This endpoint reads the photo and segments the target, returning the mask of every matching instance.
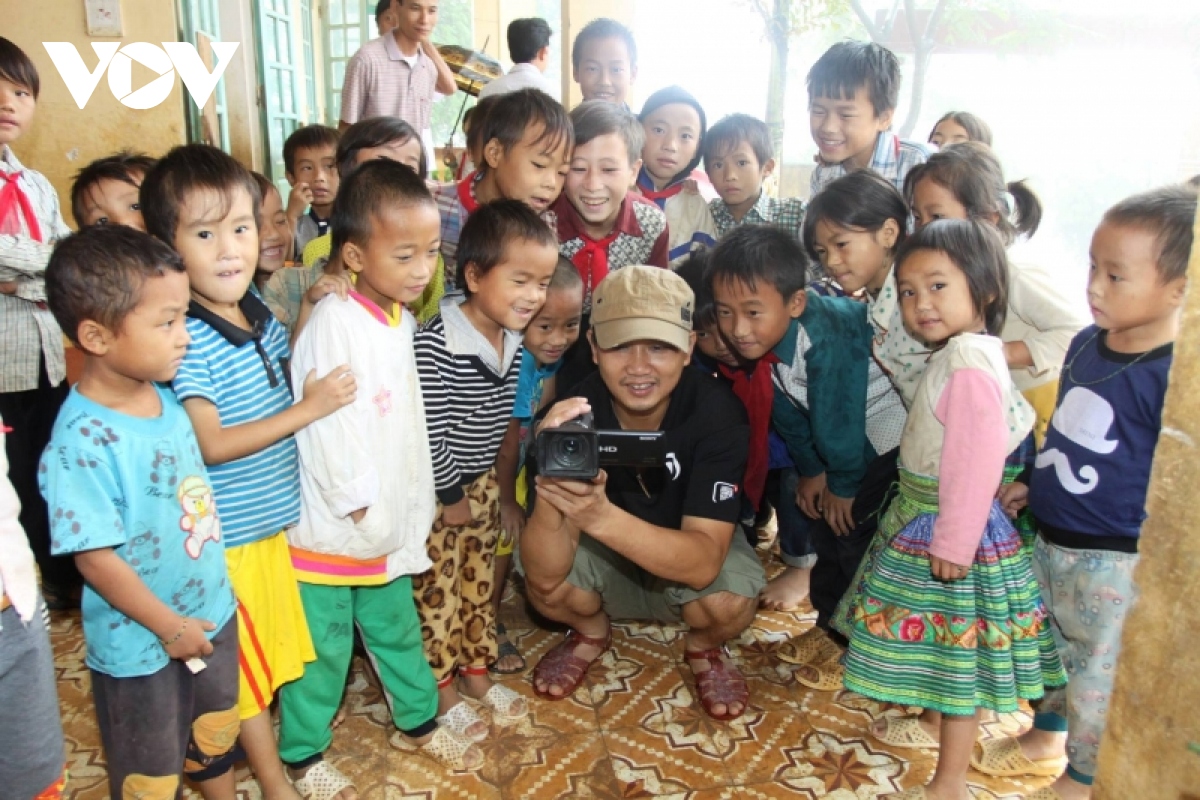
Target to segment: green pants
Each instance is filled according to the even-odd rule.
[[[306,665],[303,677],[284,686],[280,692],[280,759],[287,764],[301,764],[324,752],[332,742],[331,724],[340,704],[353,651],[353,630],[356,625],[381,681],[395,725],[402,731],[416,731],[436,717],[438,699],[435,679],[425,658],[419,622],[414,605],[411,577],[404,576],[382,586],[360,587],[333,586],[299,583],[300,594],[317,658]]]

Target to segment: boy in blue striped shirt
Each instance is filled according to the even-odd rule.
[[[172,385],[192,422],[220,509],[230,578],[238,603],[240,659],[239,706],[241,741],[266,798],[298,798],[280,763],[269,711],[275,690],[302,675],[305,663],[315,659],[283,530],[298,524],[300,513],[299,470],[294,432],[353,401],[356,383],[344,365],[318,380],[311,373],[305,381],[304,400],[293,405],[287,362],[290,356],[287,333],[251,286],[259,253],[258,238],[261,196],[252,174],[226,153],[206,145],[191,145],[174,148],[147,175],[140,190],[147,230],[177,250],[187,270],[191,296],[186,325],[191,341]]]

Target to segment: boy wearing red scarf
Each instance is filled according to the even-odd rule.
[[[22,506],[19,521],[26,532],[41,572],[43,593],[49,608],[61,608],[73,605],[82,581],[71,559],[50,556],[50,535],[46,505],[37,487],[37,465],[67,391],[63,335],[46,304],[44,274],[54,243],[70,233],[61,216],[57,194],[44,176],[23,166],[9,146],[32,126],[40,84],[36,67],[24,52],[9,40],[0,36],[0,415],[13,430],[6,438],[6,449],[11,468],[9,476]]]
[[[841,672],[835,665],[845,645],[828,625],[872,538],[880,507],[895,476],[895,455],[907,413],[898,394],[871,354],[872,334],[865,305],[849,298],[827,297],[805,290],[808,258],[800,244],[785,230],[763,226],[744,226],[731,231],[712,252],[709,275],[722,334],[742,359],[756,363],[748,377],[739,378],[734,390],[748,407],[751,433],[745,488],[748,497],[761,496],[767,473],[769,428],[772,424],[783,439],[801,477],[795,500],[804,514],[818,521],[809,530],[818,559],[811,573],[810,597],[818,616],[815,629],[786,643],[799,653],[781,652],[781,660],[807,664],[797,674],[797,681],[811,688],[830,690],[841,688]]]

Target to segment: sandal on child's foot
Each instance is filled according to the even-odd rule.
[[[800,666],[825,660],[836,653],[840,652],[838,645],[831,639],[826,631],[821,628],[814,626],[808,630],[786,641],[777,649],[776,654],[781,662]]]
[[[461,736],[444,727],[439,727],[425,744],[418,744],[409,740],[399,732],[393,734],[390,741],[393,746],[402,751],[424,755],[442,766],[455,771],[475,771],[483,765],[484,756],[479,747],[467,737]]]
[[[996,777],[1056,777],[1062,774],[1067,764],[1065,756],[1042,759],[1031,759],[1022,752],[1020,744],[1016,738],[1005,737],[998,739],[976,742],[970,760],[970,766],[982,773]]]
[[[527,716],[529,712],[528,703],[524,697],[509,687],[496,683],[481,697],[476,701],[492,710],[494,722],[501,725],[515,722]]]
[[[349,789],[356,794],[356,788],[350,779],[326,761],[321,760],[308,767],[303,775],[293,780],[293,785],[297,793],[306,800],[332,800],[342,794],[344,790]]]
[[[921,725],[917,716],[882,717],[883,728],[880,732],[874,724],[869,728],[871,735],[882,742],[896,748],[915,749],[940,749],[940,741],[928,733]]]
[[[487,738],[489,731],[486,723],[466,701],[460,701],[443,715],[436,717],[439,726],[473,742],[480,742]]]

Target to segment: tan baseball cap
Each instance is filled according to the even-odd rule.
[[[685,351],[689,348],[694,306],[694,294],[685,281],[671,270],[652,266],[634,265],[609,273],[593,291],[591,320],[596,342],[601,349],[610,349],[633,341],[646,340],[660,341]]]

